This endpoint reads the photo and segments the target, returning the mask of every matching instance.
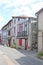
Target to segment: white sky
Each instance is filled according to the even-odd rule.
[[[31,16],[35,16],[35,14],[39,9],[43,8],[43,0],[0,0],[0,30],[11,18],[11,16],[20,15]]]

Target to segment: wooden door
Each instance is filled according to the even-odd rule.
[[[22,46],[22,39],[19,39],[19,45]]]

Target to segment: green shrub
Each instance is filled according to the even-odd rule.
[[[15,48],[16,48],[16,43],[14,43],[12,47]]]
[[[39,52],[37,56],[39,57],[39,58],[43,56],[43,52],[41,52],[43,51]]]

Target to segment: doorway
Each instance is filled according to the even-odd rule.
[[[22,39],[19,39],[19,45],[22,46]]]
[[[11,39],[8,40],[9,48],[11,45]]]
[[[25,39],[25,50],[27,50],[28,46],[28,39]]]

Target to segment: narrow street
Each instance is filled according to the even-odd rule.
[[[11,48],[2,46],[0,44],[0,65],[43,65],[43,60],[41,60],[35,57],[36,55],[34,54],[37,54],[33,52],[29,52],[25,50],[23,50],[19,49],[21,50],[17,49],[19,50]]]

